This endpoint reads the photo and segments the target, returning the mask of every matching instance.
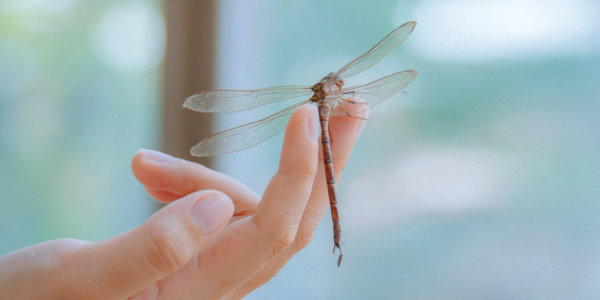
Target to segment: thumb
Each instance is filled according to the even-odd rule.
[[[215,191],[201,191],[186,196],[166,206],[152,216],[141,226],[131,231],[102,242],[90,244],[88,250],[82,252],[79,267],[86,267],[80,269],[95,270],[94,274],[85,273],[90,285],[84,285],[109,297],[119,297],[131,295],[147,287],[184,266],[206,245],[208,238],[214,235],[226,225],[233,215],[233,205],[231,199],[222,193]]]

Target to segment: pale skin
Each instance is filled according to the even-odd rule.
[[[70,239],[53,240],[15,251],[0,258],[0,287],[3,297],[14,299],[239,299],[270,280],[292,256],[308,245],[318,224],[329,208],[324,170],[320,151],[318,114],[315,107],[306,105],[297,109],[287,126],[279,168],[261,197],[236,180],[198,164],[175,158],[151,150],[141,150],[133,158],[131,167],[135,176],[153,198],[161,202],[169,203],[133,230],[99,242],[92,242]],[[364,120],[350,117],[332,117],[329,125],[337,179],[346,165],[357,137],[364,126]]]

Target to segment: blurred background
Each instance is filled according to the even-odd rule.
[[[200,29],[212,32],[214,38],[204,43],[214,49],[209,59],[211,79],[192,87],[196,92],[206,88],[257,88],[288,84],[312,84],[364,52],[395,28],[410,19],[419,22],[413,34],[378,65],[348,80],[348,86],[364,83],[404,69],[416,69],[420,75],[406,88],[407,94],[394,97],[374,109],[338,186],[345,261],[339,270],[335,265],[337,256],[331,255],[332,239],[330,215],[326,214],[312,244],[298,254],[277,277],[250,295],[247,299],[597,299],[600,295],[600,97],[600,3],[592,0],[533,0],[323,1],[223,0],[210,11],[187,11],[190,16],[212,16],[215,25]],[[61,237],[101,240],[138,225],[157,208],[131,175],[128,164],[138,148],[170,149],[172,143],[160,143],[178,134],[169,127],[174,121],[164,110],[180,106],[185,97],[169,97],[170,82],[186,81],[185,74],[165,65],[168,25],[178,21],[161,1],[11,0],[0,3],[0,255],[40,242]],[[262,193],[278,164],[281,136],[251,149],[206,162]],[[278,107],[268,107],[249,112],[211,117],[194,114],[211,126],[189,130],[214,132],[266,116]],[[193,30],[186,32],[176,31],[178,39],[199,40]],[[188,150],[194,143],[188,140],[177,147]],[[190,155],[173,153],[188,160]]]

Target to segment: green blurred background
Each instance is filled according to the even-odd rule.
[[[226,1],[219,2],[217,81],[219,88],[256,88],[285,84],[311,84],[365,51],[402,22],[418,20],[417,28],[404,44],[371,70],[348,80],[348,85],[360,84],[408,68],[420,72],[405,94],[389,100],[374,109],[339,186],[344,256],[342,268],[335,268],[329,214],[324,218],[312,244],[296,256],[278,276],[247,298],[254,299],[595,299],[600,298],[600,120],[600,4],[594,0],[422,1]],[[60,236],[97,241],[134,227],[153,212],[153,202],[135,182],[128,165],[138,148],[159,148],[162,61],[166,43],[161,1],[26,0],[0,1],[0,254]],[[217,168],[261,192],[277,168],[281,136],[249,150],[217,158]],[[254,112],[219,116],[217,127],[223,129],[259,118],[275,108],[263,108]]]
[[[27,1],[0,1],[0,189],[2,193],[0,216],[0,254],[59,236],[97,240],[115,234],[140,223],[152,210],[151,203],[134,181],[128,169],[129,161],[140,147],[157,147],[157,120],[161,86],[161,63],[164,50],[164,26],[158,2],[110,1]]]

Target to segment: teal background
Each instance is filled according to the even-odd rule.
[[[64,1],[0,1],[0,191],[0,254],[47,240],[63,237],[98,240],[114,235],[141,223],[153,211],[152,202],[136,183],[129,169],[129,162],[139,148],[157,148],[158,114],[161,86],[160,49],[164,49],[164,34],[154,42],[145,37],[144,27],[163,28],[159,3],[155,1]],[[126,40],[157,48],[153,54],[138,50],[141,46],[125,48],[121,42]]]

